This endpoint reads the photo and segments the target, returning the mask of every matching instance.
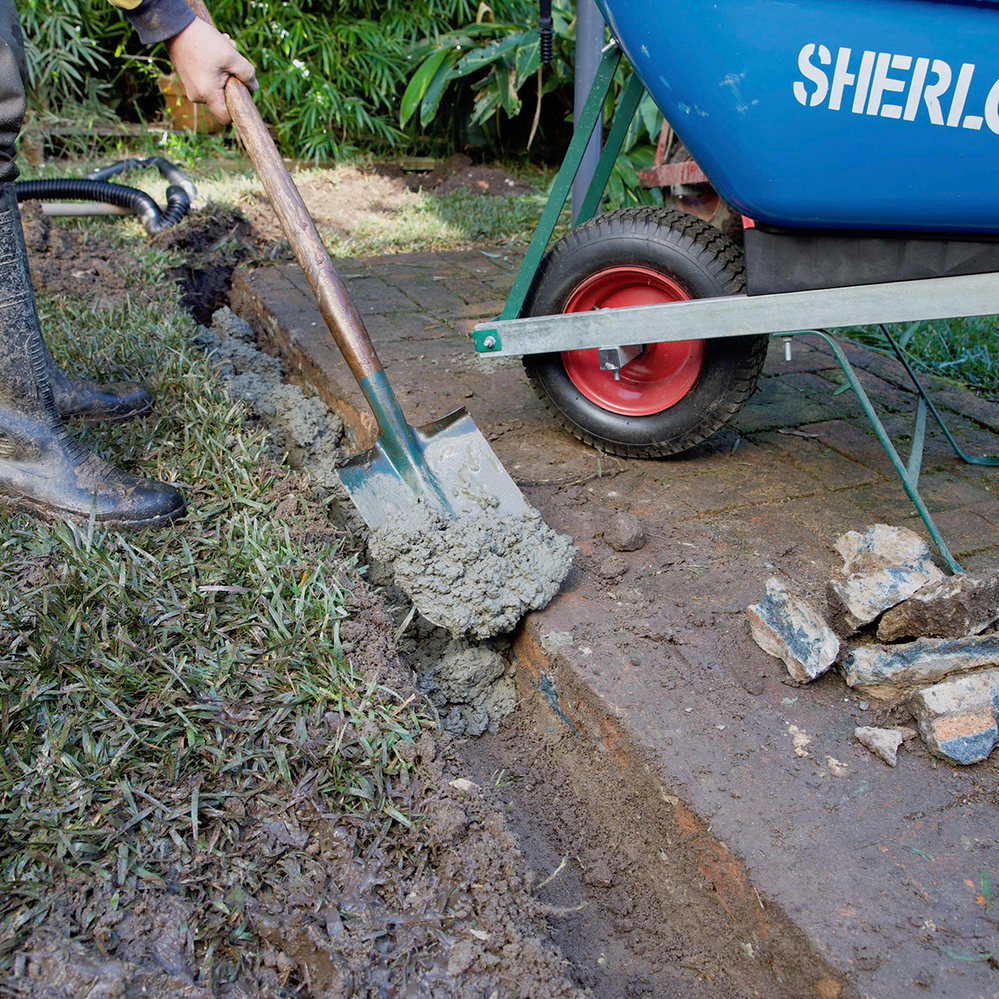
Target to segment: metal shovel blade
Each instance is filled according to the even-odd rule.
[[[369,450],[346,459],[338,465],[337,471],[354,504],[372,531],[412,510],[417,498],[439,507],[442,513],[453,518],[468,514],[483,515],[496,510],[516,514],[526,513],[529,508],[523,495],[467,412],[462,408],[438,420],[412,430],[423,470],[430,479],[414,489],[399,462],[393,463],[382,438]]]

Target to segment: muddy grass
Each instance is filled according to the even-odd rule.
[[[188,801],[187,831],[174,841],[164,838],[151,868],[136,867],[123,837],[117,870],[94,878],[87,867],[56,860],[49,847],[11,840],[5,852],[20,845],[19,870],[45,859],[41,893],[26,897],[24,883],[6,882],[0,905],[0,961],[7,974],[0,987],[13,996],[91,995],[324,997],[582,997],[551,934],[550,921],[560,917],[534,895],[534,877],[496,802],[488,797],[443,736],[425,721],[410,728],[410,713],[443,711],[452,731],[494,729],[513,704],[506,659],[491,650],[499,665],[488,686],[504,685],[483,718],[472,703],[442,701],[432,659],[425,664],[420,683],[396,655],[395,625],[384,600],[353,570],[343,578],[347,615],[337,630],[345,655],[369,691],[349,713],[335,707],[295,722],[302,763],[289,762],[293,783],[213,797]],[[259,476],[269,487],[256,503],[284,527],[290,543],[318,557],[343,545],[344,531],[328,514],[331,498],[326,486],[277,461],[304,466],[335,423],[281,420],[296,406],[305,417],[311,400],[294,386],[272,383],[251,409],[250,419],[273,426],[271,450],[260,457]],[[129,242],[96,226],[54,224],[29,207],[25,213],[34,274],[40,293],[79,299],[85,308],[114,309],[134,296],[157,297],[163,291],[137,285]],[[219,304],[231,266],[267,243],[238,212],[214,210],[195,216],[162,239],[160,248],[184,265],[169,266],[195,316],[201,319]],[[365,697],[372,692],[395,709],[394,760],[385,789],[354,787],[355,800],[388,796],[395,821],[357,807],[324,810],[306,761],[327,752],[347,761],[363,761],[385,737],[385,718],[365,719]],[[241,397],[248,377],[280,373],[280,362],[227,358],[219,369]],[[250,700],[219,704],[218,724],[250,723],[265,707]],[[38,586],[58,567],[36,565]],[[197,773],[186,774],[187,788],[202,784]],[[132,829],[147,821],[137,808]],[[28,923],[7,917],[31,911]]]

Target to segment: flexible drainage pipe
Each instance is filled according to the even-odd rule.
[[[115,206],[139,217],[149,234],[153,235],[176,224],[188,214],[192,200],[196,195],[196,189],[180,170],[160,156],[143,159],[120,161],[79,178],[20,181],[14,184],[18,201],[60,199],[95,203],[92,214],[108,214],[108,206]],[[162,212],[152,197],[140,190],[120,184],[109,183],[106,178],[129,169],[156,166],[169,182],[166,208]],[[83,214],[74,206],[73,214]]]

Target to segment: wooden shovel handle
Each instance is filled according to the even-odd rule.
[[[226,105],[249,156],[255,167],[287,238],[312,288],[324,319],[358,384],[382,370],[363,322],[334,266],[303,200],[246,86],[234,76],[230,76],[225,88]],[[197,16],[214,26],[210,13],[201,0],[186,0]]]

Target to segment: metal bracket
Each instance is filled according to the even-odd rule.
[[[647,347],[643,344],[636,344],[627,346],[599,348],[598,353],[599,370],[613,371],[615,380],[620,380],[620,372],[626,365],[644,352]]]

